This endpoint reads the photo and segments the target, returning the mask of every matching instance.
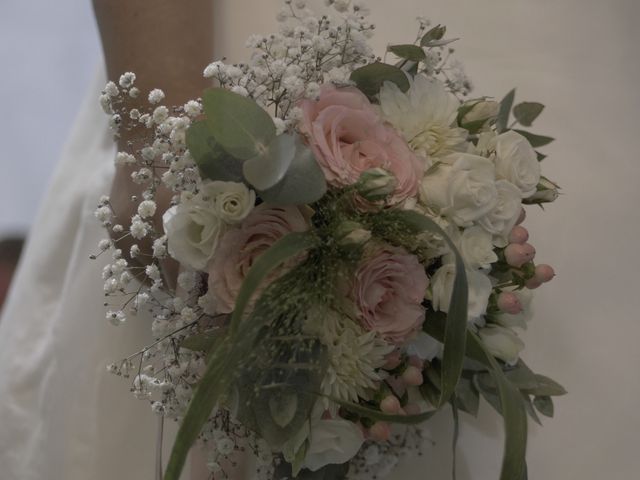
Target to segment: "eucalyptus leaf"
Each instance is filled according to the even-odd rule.
[[[394,214],[394,218],[402,225],[409,227],[417,233],[425,231],[437,234],[445,240],[455,258],[455,278],[444,331],[442,365],[441,373],[442,381],[440,387],[441,395],[438,406],[444,405],[454,392],[462,371],[465,353],[467,336],[468,288],[464,263],[457,249],[446,233],[432,220],[416,212],[410,211],[402,211]]]
[[[518,129],[513,130],[525,137],[529,142],[533,148],[538,148],[552,143],[555,139],[552,137],[534,134],[530,132]]]
[[[296,152],[296,140],[297,136],[289,134],[278,135],[269,145],[267,152],[245,161],[242,167],[245,179],[258,190],[265,190],[275,185],[282,180],[290,167]]]
[[[242,164],[237,160],[229,155],[216,141],[213,135],[210,131],[205,121],[195,121],[188,129],[186,133],[186,141],[187,147],[198,167],[203,178],[213,180],[243,182],[242,168]]]
[[[533,402],[534,406],[538,412],[547,417],[552,418],[554,415],[554,406],[552,398],[548,396],[535,396]]]
[[[520,393],[505,377],[500,366],[476,334],[470,333],[471,340],[477,347],[483,351],[487,361],[491,364],[491,372],[498,389],[502,414],[504,421],[505,435],[504,452],[500,480],[511,480],[523,477],[526,467],[525,457],[527,441],[527,416],[523,400]]]
[[[514,116],[519,123],[524,126],[530,127],[535,119],[540,115],[544,108],[545,108],[543,104],[535,102],[522,102],[517,105],[513,108],[513,112]]]
[[[276,135],[275,125],[270,115],[253,100],[234,93],[222,88],[215,88],[205,91],[203,97],[203,103],[209,129],[215,139],[227,153],[240,160],[247,160],[265,152],[268,146]]]
[[[437,25],[425,33],[422,38],[420,42],[421,46],[431,46],[430,44],[435,41],[441,40],[444,36],[446,32],[446,26]]]
[[[273,205],[302,205],[312,203],[323,197],[327,190],[325,177],[310,148],[303,143],[300,136],[287,136],[283,143],[293,142],[293,155],[283,176],[276,184],[264,190],[258,188],[260,197],[265,201]],[[265,177],[269,175],[263,167],[268,168],[268,164],[275,164],[281,171],[286,161],[281,162],[276,158],[271,159],[271,148],[268,155],[261,159],[254,159],[244,163],[250,165],[245,171],[245,177],[248,173],[253,179],[260,170],[264,171]],[[253,164],[254,161],[263,163],[258,167]],[[290,152],[288,148],[283,148],[285,154]],[[260,183],[271,183],[275,177],[274,176],[267,182]],[[250,168],[254,170],[249,173]]]
[[[536,152],[536,153],[538,161],[543,161],[546,157],[547,159],[547,155],[541,153],[537,151]]]
[[[424,50],[420,47],[416,45],[412,44],[403,44],[401,45],[392,45],[386,48],[388,51],[401,58],[412,61],[417,62],[425,60],[426,56]]]
[[[359,68],[352,72],[351,79],[364,94],[371,99],[374,99],[378,94],[384,82],[389,81],[396,84],[403,93],[408,90],[410,86],[408,78],[404,71],[397,67],[379,62],[375,62]]]
[[[515,89],[512,89],[501,101],[499,111],[496,122],[496,126],[498,133],[504,132],[507,128],[509,121],[510,114],[513,104],[515,97]]]

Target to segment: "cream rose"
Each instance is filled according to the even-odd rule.
[[[459,226],[464,227],[471,226],[473,222],[490,212],[497,205],[498,195],[495,183],[494,166],[490,160],[479,156],[465,153],[460,153],[447,157],[446,162],[438,165],[423,178],[420,188],[420,198],[425,205],[432,208],[439,214],[452,220]]]
[[[508,131],[499,135],[496,139],[496,155],[495,159],[496,171],[496,175],[513,183],[520,191],[524,199],[533,195],[540,180],[541,170],[537,156],[532,146],[525,137],[514,131]]]
[[[472,270],[466,270],[469,291],[468,304],[468,321],[474,323],[486,313],[489,297],[493,289],[490,278],[480,271]],[[455,278],[455,264],[449,263],[439,268],[431,279],[432,287],[431,297],[434,309],[438,311],[448,312]]]
[[[209,184],[206,193],[214,198],[215,211],[219,218],[227,224],[232,225],[240,223],[254,208],[256,196],[254,191],[249,189],[243,183],[215,181]]]

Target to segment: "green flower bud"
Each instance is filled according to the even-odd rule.
[[[359,246],[364,244],[369,241],[372,235],[370,231],[364,228],[360,223],[352,221],[344,221],[339,224],[336,230],[335,235],[338,244],[344,246]]]
[[[397,182],[395,177],[391,173],[384,169],[380,168],[374,168],[363,172],[355,186],[359,194],[365,199],[373,202],[383,200],[391,194],[395,190]]]
[[[523,200],[523,203],[528,204],[537,204],[550,203],[554,201],[558,198],[559,194],[559,187],[554,183],[545,177],[541,177],[540,181],[536,188],[536,192],[529,197]]]

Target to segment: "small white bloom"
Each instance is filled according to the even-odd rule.
[[[236,94],[246,97],[248,96],[248,92],[246,88],[242,86],[236,85],[231,88],[231,91]]]
[[[109,81],[106,85],[104,90],[106,94],[110,96],[111,97],[115,97],[119,95],[119,91],[116,85],[113,81]]]
[[[254,207],[255,201],[255,192],[247,188],[243,183],[215,181],[213,182],[207,182],[203,184],[201,194],[202,196],[213,200],[215,212],[220,219],[228,224],[236,224],[241,222],[251,211]]]
[[[136,87],[132,87],[129,91],[129,96],[134,99],[138,97],[140,93],[140,90]]]
[[[141,218],[148,218],[153,217],[156,211],[156,205],[155,201],[151,200],[143,200],[139,205],[137,211]]]
[[[166,106],[158,106],[154,111],[152,116],[153,120],[156,124],[160,124],[165,121],[168,117],[169,112]]]
[[[188,102],[183,107],[186,114],[191,117],[195,117],[201,114],[202,110],[200,103],[194,100],[192,100]]]
[[[480,338],[492,355],[504,361],[509,365],[515,365],[518,360],[520,352],[524,349],[525,343],[510,329],[495,325],[489,325],[478,330],[478,334]]]
[[[224,64],[221,62],[217,61],[210,64],[205,68],[203,72],[203,76],[206,78],[211,78],[220,74],[221,68]]]
[[[469,291],[468,302],[468,321],[474,323],[486,313],[489,298],[493,288],[491,281],[488,276],[480,271],[472,270],[466,270]],[[431,279],[432,292],[431,294],[433,306],[436,311],[448,312],[455,278],[455,265],[449,262],[438,269]]]
[[[165,96],[164,92],[160,89],[154,89],[149,93],[148,98],[149,103],[153,104],[157,104],[162,101],[165,97]]]
[[[136,75],[132,72],[127,72],[120,76],[119,81],[119,85],[123,88],[127,89],[132,87],[136,79]]]
[[[106,314],[106,317],[113,325],[118,326],[122,324],[126,321],[126,317],[124,313],[125,312],[119,311],[113,311],[109,310]]]
[[[492,241],[493,235],[482,228],[478,226],[473,226],[464,230],[461,236],[458,244],[460,253],[468,269],[485,269],[489,267],[498,260]]]
[[[153,243],[152,249],[154,257],[159,258],[164,257],[167,252],[167,245],[166,247],[167,239],[166,235],[156,239]]]
[[[112,243],[111,240],[107,239],[103,239],[99,242],[98,246],[101,251],[103,251],[107,250],[111,247]]]
[[[500,247],[505,247],[508,243],[507,239],[510,232],[515,225],[521,213],[521,192],[517,187],[507,180],[499,180],[496,182],[497,200],[495,207],[483,217],[478,220],[478,223],[488,232],[494,236],[494,244]]]
[[[159,269],[157,265],[155,264],[150,264],[152,265],[147,265],[145,269],[145,273],[150,279],[154,280],[158,280],[161,278],[161,274]]]
[[[116,165],[132,165],[136,163],[136,160],[134,156],[126,152],[118,152],[116,155],[116,159],[115,161]]]
[[[108,206],[102,206],[95,210],[94,214],[97,219],[101,222],[104,223],[108,222],[112,219],[113,213],[110,207]]]

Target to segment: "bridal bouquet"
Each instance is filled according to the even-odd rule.
[[[101,252],[112,251],[113,261],[104,268],[105,291],[119,306],[107,312],[107,319],[118,326],[143,309],[153,313],[153,343],[108,368],[114,373],[132,379],[132,391],[162,417],[181,422],[164,479],[178,480],[189,449],[198,439],[204,446],[213,478],[231,478],[234,467],[252,460],[259,478],[377,478],[386,475],[402,457],[420,449],[422,424],[444,407],[451,407],[456,433],[459,411],[476,416],[481,396],[503,416],[506,436],[501,480],[526,479],[527,417],[553,416],[552,397],[566,392],[550,378],[533,373],[519,356],[524,346],[516,331],[527,327],[532,291],[555,276],[551,266],[534,263],[535,250],[528,240],[523,205],[540,205],[557,199],[558,187],[541,174],[541,147],[553,140],[516,127],[529,127],[544,107],[535,101],[515,104],[513,90],[499,103],[487,97],[469,97],[471,87],[442,28],[421,19],[416,42],[389,46],[384,58],[375,57],[367,42],[373,31],[363,1],[328,0],[337,18],[312,13],[302,0],[286,0],[279,15],[280,33],[250,37],[251,59],[245,64],[211,63],[203,72],[216,86],[178,108],[162,105],[163,91],[139,92],[133,72],[107,84],[100,101],[116,130],[146,127],[154,138],[141,148],[117,154],[117,163],[130,169],[141,194],[134,198],[137,212],[125,222],[104,196],[95,214],[112,233],[99,244]],[[181,269],[175,282],[165,265],[178,261]],[[161,191],[173,192],[170,206],[158,202]],[[118,248],[124,237],[135,241],[129,252]],[[142,98],[139,109],[127,106],[131,99]]]

